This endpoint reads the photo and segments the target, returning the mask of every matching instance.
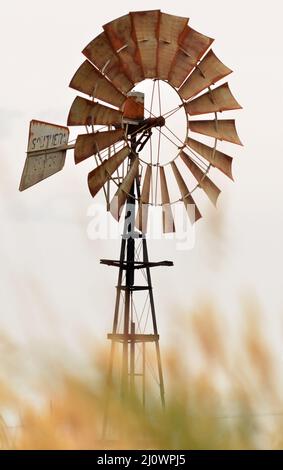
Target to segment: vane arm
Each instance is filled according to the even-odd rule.
[[[71,150],[75,148],[75,144],[66,144],[64,145],[40,150],[32,151],[27,151],[26,154],[30,157],[35,156],[35,157],[40,155],[53,153],[58,151]]]

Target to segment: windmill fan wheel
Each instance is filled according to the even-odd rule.
[[[187,212],[193,223],[200,218],[201,214],[195,200],[199,189],[215,204],[221,191],[208,175],[212,167],[232,179],[232,158],[218,148],[219,141],[242,145],[237,133],[234,119],[219,119],[219,113],[240,109],[240,105],[233,96],[227,83],[217,83],[233,72],[219,60],[211,48],[213,40],[188,26],[189,19],[163,13],[159,10],[152,11],[132,12],[106,24],[102,33],[90,42],[83,51],[86,58],[71,80],[70,87],[87,96],[77,96],[72,104],[68,118],[68,126],[85,126],[86,132],[77,136],[74,153],[76,165],[94,155],[95,167],[88,175],[88,187],[93,198],[102,188],[107,200],[107,205],[115,219],[119,219],[135,178],[139,178],[141,189],[139,210],[150,205],[161,205],[163,209],[163,232],[175,231],[172,205],[182,200],[186,207],[193,207],[195,213]],[[179,112],[185,117],[184,137],[180,138],[170,126],[169,119],[177,118]],[[162,94],[164,86],[174,92],[178,102],[172,110],[167,108],[167,96]],[[138,219],[139,229],[144,231],[147,222],[142,219],[142,228]],[[161,145],[162,138],[170,146],[170,151]],[[144,101],[143,86],[149,91]],[[161,154],[168,156],[166,161],[162,161]],[[153,148],[154,136],[158,144]],[[147,159],[143,154],[147,148]]]

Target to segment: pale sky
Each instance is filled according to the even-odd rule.
[[[251,292],[257,296],[272,330],[281,329],[283,308],[282,253],[283,227],[282,196],[283,143],[282,138],[283,74],[282,45],[282,2],[274,0],[267,2],[228,1],[224,0],[190,2],[177,0],[149,1],[98,2],[86,0],[75,2],[51,0],[47,3],[28,0],[5,2],[1,14],[1,38],[0,141],[1,197],[0,210],[2,225],[0,240],[1,303],[0,324],[3,331],[23,342],[30,338],[51,342],[65,338],[74,348],[84,334],[103,340],[111,327],[117,271],[100,265],[99,258],[118,257],[119,241],[90,241],[87,236],[88,219],[87,212],[92,202],[86,183],[87,165],[74,167],[72,152],[68,153],[65,170],[22,194],[17,191],[25,158],[29,121],[34,118],[64,125],[75,94],[67,85],[84,58],[81,51],[101,30],[103,24],[130,11],[160,8],[163,12],[190,17],[190,26],[215,39],[213,49],[219,58],[235,71],[228,79],[233,93],[245,110],[236,113],[238,133],[245,147],[227,146],[227,152],[234,156],[234,183],[223,180],[221,197],[216,211],[208,204],[196,229],[196,244],[192,251],[179,252],[172,241],[154,242],[148,245],[152,259],[169,259],[174,261],[174,268],[158,269],[153,273],[160,332],[168,340],[176,308],[187,310],[201,298],[214,299],[223,315],[238,316],[242,293]],[[213,236],[211,223],[218,228]]]

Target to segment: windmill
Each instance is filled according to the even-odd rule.
[[[215,206],[221,191],[208,174],[220,172],[232,180],[232,158],[218,148],[221,141],[241,145],[233,119],[219,119],[219,113],[232,111],[242,108],[231,93],[228,83],[223,81],[232,71],[220,61],[211,48],[214,40],[196,31],[188,24],[189,19],[152,10],[129,13],[103,26],[103,31],[88,44],[83,51],[85,59],[71,80],[70,87],[80,93],[71,106],[66,127],[31,120],[27,157],[19,189],[24,190],[63,169],[67,150],[74,149],[75,164],[79,164],[89,158],[93,158],[94,168],[88,175],[88,186],[92,197],[103,190],[107,209],[118,222],[124,210],[124,225],[119,260],[102,259],[100,263],[118,268],[118,280],[112,332],[108,336],[111,342],[111,349],[108,374],[109,386],[112,382],[114,362],[119,344],[121,355],[121,392],[124,399],[131,393],[136,394],[140,382],[139,393],[144,406],[146,399],[146,373],[147,365],[146,348],[149,342],[155,345],[160,396],[164,406],[164,385],[159,344],[159,338],[151,278],[151,268],[161,266],[173,266],[171,261],[151,262],[148,254],[147,239],[149,207],[162,207],[162,224],[164,233],[173,232],[177,229],[172,208],[181,201],[191,222],[195,222],[202,217],[197,201],[198,194],[204,193]],[[146,322],[141,329],[142,313],[139,317],[134,307],[134,297],[138,293],[146,296],[151,327]],[[168,122],[179,114],[185,119],[184,138],[178,136]],[[162,95],[164,84],[173,91],[178,102],[174,108],[166,110],[167,97]],[[86,130],[77,136],[75,144],[69,144],[69,129],[72,125]],[[142,90],[143,83],[148,88],[151,82],[151,93],[145,95]],[[162,144],[162,139],[171,144],[172,155]],[[143,285],[136,279],[141,273],[144,277]],[[141,366],[137,371],[138,358]]]

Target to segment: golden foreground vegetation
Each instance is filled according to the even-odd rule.
[[[2,449],[172,449],[276,449],[282,447],[283,406],[282,399],[281,379],[278,369],[276,350],[267,337],[262,319],[255,306],[249,303],[241,314],[236,328],[234,322],[226,321],[208,304],[184,315],[178,314],[180,329],[175,332],[177,347],[163,350],[163,359],[166,383],[166,410],[162,411],[153,383],[147,398],[147,413],[133,399],[126,408],[112,398],[109,413],[108,436],[102,439],[102,424],[106,390],[103,372],[105,368],[105,353],[96,350],[92,361],[93,375],[87,371],[63,366],[64,361],[49,363],[43,360],[42,365],[43,374],[38,377],[32,372],[32,379],[26,387],[22,380],[16,380],[21,368],[21,355],[5,338],[1,338],[2,350],[2,363],[6,365],[6,375],[1,373],[0,392],[0,445]]]

